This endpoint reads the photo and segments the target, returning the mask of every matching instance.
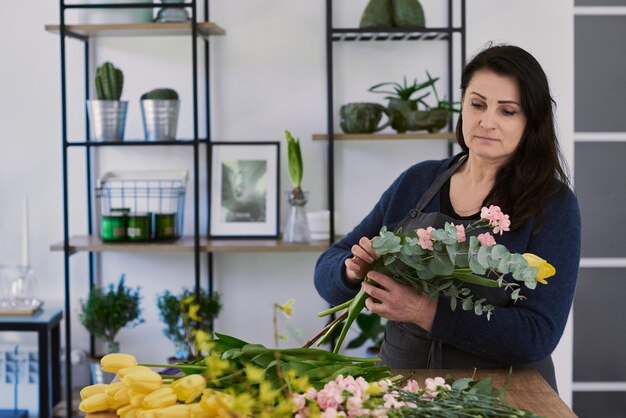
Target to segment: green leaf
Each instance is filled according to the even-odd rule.
[[[300,189],[303,175],[303,164],[301,152],[299,139],[293,137],[291,133],[286,129],[284,133],[287,142],[288,164],[288,170],[291,181],[295,189]]]
[[[469,260],[469,266],[472,272],[478,275],[481,275],[486,273],[486,269],[483,265],[478,262],[477,257],[471,257]]]
[[[485,246],[481,246],[478,251],[477,258],[478,263],[485,268],[489,268],[489,247]]]
[[[468,311],[473,309],[474,305],[472,298],[472,296],[468,296],[462,300],[462,309]]]
[[[454,271],[454,267],[449,258],[445,256],[441,256],[439,253],[435,252],[433,254],[433,258],[429,261],[428,266],[431,272],[436,275],[445,276],[451,275]]]

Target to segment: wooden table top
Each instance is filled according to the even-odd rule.
[[[547,418],[577,418],[574,413],[547,383],[538,372],[533,369],[517,369],[513,372],[506,391],[505,402],[514,407],[528,410]],[[456,379],[468,377],[472,377],[476,380],[481,380],[491,377],[493,386],[499,390],[504,382],[508,374],[508,370],[502,369],[486,369],[476,371],[474,376],[474,370],[440,369],[417,369],[413,370],[396,370],[395,372],[417,381],[422,388],[426,378],[440,376],[445,378],[450,376]],[[116,414],[106,413],[87,414],[87,418],[117,418]]]
[[[578,417],[548,384],[535,369],[514,369],[505,394],[505,402],[517,408],[525,409],[548,418],[574,418]],[[415,370],[400,370],[396,372],[417,381],[421,387],[426,378],[440,376],[444,378],[450,376],[456,379],[474,376],[474,370],[438,369],[417,369]],[[486,369],[477,371],[473,380],[481,380],[491,377],[493,386],[499,390],[504,382],[508,374],[508,369]]]

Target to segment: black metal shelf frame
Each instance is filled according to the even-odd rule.
[[[330,212],[329,226],[330,232],[330,244],[332,245],[335,234],[335,198],[334,175],[334,99],[333,60],[333,42],[394,41],[444,41],[447,45],[448,85],[447,87],[448,97],[453,98],[453,67],[454,35],[458,34],[460,38],[460,58],[462,65],[465,61],[466,54],[465,29],[466,24],[465,13],[465,0],[457,0],[460,11],[460,26],[454,27],[454,0],[447,0],[447,27],[366,29],[360,28],[333,28],[333,0],[326,0],[326,63],[327,85],[327,125],[328,139],[327,150],[328,170],[327,174],[328,208]],[[453,143],[448,141],[448,154],[451,155],[453,151]],[[447,128],[452,132],[452,120]]]
[[[200,138],[198,116],[199,112],[198,97],[198,30],[197,26],[198,2],[202,2],[204,9],[203,22],[209,22],[209,0],[193,0],[183,3],[137,3],[113,4],[104,2],[97,4],[67,4],[65,0],[59,0],[61,87],[61,127],[62,141],[63,227],[65,339],[65,397],[67,417],[72,417],[72,396],[71,359],[71,328],[70,257],[73,253],[69,246],[70,239],[69,222],[68,152],[71,147],[85,147],[87,195],[87,224],[89,236],[94,233],[92,180],[92,157],[91,148],[118,146],[193,146],[194,210],[194,266],[195,276],[194,285],[197,294],[200,289],[201,263],[200,258],[199,157],[201,144],[205,144],[206,152],[205,156],[209,174],[211,170],[211,165],[210,83],[209,60],[210,47],[208,38],[204,38],[203,58],[205,87],[204,91],[205,101],[206,138]],[[151,142],[134,140],[119,142],[68,142],[67,113],[66,38],[78,39],[84,43],[85,100],[90,99],[90,88],[89,37],[66,30],[65,11],[72,9],[95,9],[146,8],[188,8],[191,12],[192,84],[193,100],[193,129],[194,135],[193,139],[162,142]],[[209,294],[213,292],[213,254],[207,253],[207,278]],[[95,261],[93,252],[88,252],[88,265],[89,289],[93,288],[95,275]],[[85,138],[90,138],[89,121],[86,116],[85,131]],[[94,337],[90,337],[90,352],[94,354]],[[206,191],[207,205],[210,197],[210,178]],[[207,222],[207,237],[209,234],[209,222]]]

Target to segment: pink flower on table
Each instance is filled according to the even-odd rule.
[[[420,390],[418,382],[412,379],[410,379],[407,383],[404,388],[405,390],[412,393],[416,393]]]
[[[458,243],[460,243],[466,241],[466,238],[465,229],[464,225],[455,225],[455,226],[457,230],[457,235],[456,239]]]
[[[346,416],[345,412],[338,412],[337,409],[333,408],[328,408],[330,409],[325,410],[322,415],[322,418],[331,418],[342,417],[346,417]]]
[[[343,400],[342,392],[338,385],[333,380],[325,385],[323,389],[319,391],[317,397],[317,401],[319,405],[322,410],[335,409],[335,410],[342,404]]]
[[[477,238],[481,245],[486,246],[492,246],[496,244],[495,238],[488,232],[487,233],[479,234]]]
[[[509,228],[511,223],[508,215],[504,214],[498,206],[492,205],[488,207],[490,208],[484,207],[481,210],[481,218],[489,220],[491,228],[493,226],[493,233],[502,235],[502,233],[510,230]]]
[[[418,238],[418,245],[422,248],[426,250],[433,250],[433,241],[432,237],[431,232],[436,229],[432,227],[428,227],[427,229],[420,228],[416,231]]]
[[[316,389],[310,386],[304,394],[304,397],[308,400],[312,400],[316,399],[318,393]]]
[[[431,400],[436,398],[439,393],[440,389],[450,390],[451,386],[445,383],[445,379],[441,377],[437,377],[433,378],[427,378],[425,381],[425,392],[422,399]]]

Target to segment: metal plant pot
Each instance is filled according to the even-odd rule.
[[[87,105],[91,131],[91,141],[122,141],[124,137],[125,124],[128,106],[128,101],[106,100],[88,100]]]
[[[145,139],[151,141],[161,141],[176,140],[177,124],[180,106],[180,100],[155,100],[147,99],[140,101],[141,105],[143,125],[144,127]]]

